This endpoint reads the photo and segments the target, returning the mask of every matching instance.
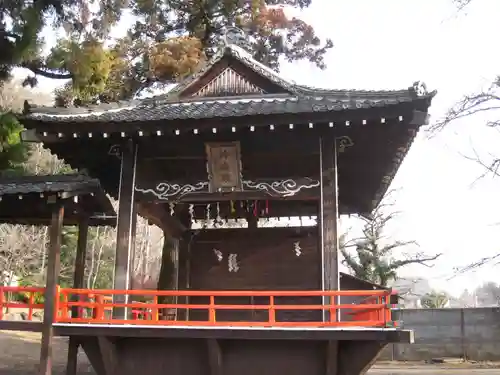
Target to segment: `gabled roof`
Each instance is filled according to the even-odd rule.
[[[40,107],[25,105],[25,119],[40,122],[76,123],[117,122],[129,123],[151,121],[228,118],[262,115],[279,115],[338,112],[340,111],[392,106],[413,101],[431,99],[436,92],[418,94],[415,87],[401,90],[382,90],[378,91],[321,89],[297,84],[284,79],[276,72],[257,61],[247,51],[236,45],[226,45],[206,64],[196,73],[185,79],[166,94],[155,96],[151,98],[139,99],[99,105],[81,107],[61,108]],[[262,94],[250,93],[242,95],[212,97],[184,96],[183,94],[196,85],[224,60],[233,60],[242,64],[268,83],[276,86],[272,93],[262,89]]]
[[[233,44],[229,44],[218,50],[218,51],[207,64],[206,64],[196,73],[190,76],[181,82],[169,92],[169,95],[179,95],[188,88],[194,84],[207,73],[217,64],[225,58],[233,58],[247,67],[262,77],[274,84],[281,87],[285,93],[294,94],[298,93],[294,90],[295,84],[286,80],[279,76],[279,74],[270,68],[254,59],[251,54],[246,51],[242,48]]]
[[[181,82],[168,93],[149,98],[76,108],[53,108],[25,105],[25,115],[20,119],[24,126],[31,131],[29,139],[43,142],[55,153],[76,168],[85,168],[93,175],[99,177],[110,193],[117,195],[116,176],[119,172],[119,163],[108,159],[109,151],[104,149],[107,142],[120,137],[142,137],[154,143],[153,137],[172,138],[179,136],[187,143],[194,144],[193,137],[213,137],[213,133],[222,134],[241,130],[237,136],[255,131],[255,138],[264,137],[269,130],[280,136],[292,128],[299,138],[308,133],[313,137],[334,127],[338,136],[354,137],[354,146],[340,159],[339,170],[349,171],[339,175],[346,183],[339,189],[348,195],[349,206],[356,207],[356,212],[369,213],[378,203],[389,185],[421,125],[426,123],[428,109],[436,92],[429,92],[417,84],[402,90],[345,90],[323,89],[300,85],[284,79],[276,72],[260,63],[241,47],[226,43],[211,60],[196,73]],[[96,146],[97,158],[89,157],[86,146],[91,143]],[[363,161],[363,170],[349,167]],[[97,140],[110,137],[97,148]],[[363,194],[354,191],[353,186],[358,186]],[[377,158],[377,167],[372,163]],[[228,85],[221,89],[219,85]],[[182,177],[175,175],[172,179]]]

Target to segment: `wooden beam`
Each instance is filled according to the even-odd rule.
[[[338,238],[338,218],[339,214],[338,197],[337,156],[336,144],[334,135],[320,138],[321,199],[320,204],[321,232],[321,240],[322,272],[322,289],[328,291],[335,291],[340,289],[339,276],[338,251],[339,247]],[[329,316],[325,310],[324,319],[329,319],[337,321],[339,318],[339,311],[335,310],[335,316]],[[337,304],[338,298],[324,298],[324,303]]]
[[[52,375],[52,355],[53,333],[53,324],[57,311],[55,310],[57,297],[57,285],[60,268],[60,253],[62,228],[64,213],[64,207],[59,201],[53,205],[53,210],[50,231],[50,239],[48,260],[47,264],[46,287],[44,297],[44,316],[42,328],[39,375]]]
[[[121,170],[120,181],[119,204],[117,226],[117,236],[115,262],[115,269],[113,289],[118,290],[129,290],[130,268],[130,258],[132,246],[133,230],[133,221],[135,205],[134,199],[137,155],[137,145],[134,140],[130,139],[122,143],[121,154]],[[126,319],[128,315],[128,308],[124,307],[115,307],[113,310],[113,318]],[[116,303],[128,303],[129,299],[128,295],[114,295],[113,300]]]
[[[184,202],[188,203],[195,202],[228,201],[247,200],[284,200],[288,201],[317,200],[320,194],[319,187],[319,176],[311,177],[288,177],[264,178],[252,180],[243,180],[243,187],[242,191],[209,192],[209,181],[199,181],[195,182],[187,180],[171,181],[163,180],[156,178],[149,181],[142,181],[140,186],[136,186],[136,191],[141,200],[153,202],[158,201],[166,203],[171,202],[175,203]]]
[[[79,219],[78,232],[77,249],[75,263],[73,283],[73,288],[78,289],[85,287],[84,286],[85,262],[86,256],[89,222],[88,217],[84,216]],[[76,375],[77,371],[77,361],[79,345],[80,345],[79,340],[74,336],[70,336],[68,344],[68,353],[67,360],[66,375]],[[78,307],[73,307],[71,313],[73,317],[78,316]]]

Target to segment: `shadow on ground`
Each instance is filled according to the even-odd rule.
[[[0,375],[37,375],[37,366],[39,361],[40,345],[40,334],[27,332],[10,332],[0,331]],[[54,358],[53,369],[54,367],[53,375],[65,375],[65,367],[67,355],[67,340],[63,338],[55,338],[53,349]],[[78,363],[79,361],[78,375],[95,375],[89,364],[85,354],[80,351]]]

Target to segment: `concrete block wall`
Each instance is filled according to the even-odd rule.
[[[398,320],[402,320],[402,326],[407,329],[412,329],[415,333],[415,344],[399,344],[389,345],[382,355],[381,360],[417,361],[438,358],[452,357],[456,358],[465,357],[470,360],[482,361],[486,360],[495,361],[500,360],[500,308],[482,308],[446,309],[408,309],[400,310]]]

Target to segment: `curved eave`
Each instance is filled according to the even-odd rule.
[[[19,119],[27,129],[36,129],[38,134],[51,134],[60,137],[88,137],[118,133],[129,136],[134,136],[144,132],[170,134],[207,129],[211,131],[215,127],[243,127],[251,125],[256,126],[273,124],[277,125],[282,124],[309,122],[317,123],[334,121],[340,123],[347,121],[354,123],[379,116],[384,117],[398,116],[412,108],[427,108],[431,97],[426,96],[410,100],[399,101],[357,102],[336,102],[328,99],[300,101],[285,99],[270,101],[250,101],[243,104],[232,104],[228,107],[227,102],[212,102],[204,101],[198,106],[190,107],[194,103],[189,103],[189,113],[184,113],[187,107],[175,106],[182,111],[182,116],[171,112],[173,107],[169,106],[166,110],[159,108],[136,108],[132,111],[104,115],[58,116],[42,114],[25,115]]]
[[[139,133],[146,138],[148,136],[156,136],[159,129],[163,136],[176,136],[174,129],[181,129],[180,135],[187,134],[193,134],[193,128],[199,129],[199,135],[204,130],[211,133],[213,124],[217,124],[217,130],[222,132],[236,126],[244,127],[250,125],[254,126],[274,124],[282,124],[288,128],[289,123],[312,122],[322,123],[328,128],[328,121],[334,121],[342,126],[344,120],[349,120],[352,129],[358,126],[362,129],[361,121],[369,115],[373,117],[400,114],[407,114],[411,111],[419,113],[420,117],[408,126],[408,135],[401,139],[398,144],[400,150],[394,153],[394,157],[382,179],[375,182],[379,188],[375,194],[370,193],[370,199],[364,199],[365,204],[356,208],[358,213],[368,216],[377,207],[390,185],[415,137],[420,126],[425,124],[425,118],[432,99],[437,93],[433,92],[425,96],[417,97],[411,101],[380,107],[363,108],[325,112],[309,112],[300,117],[296,114],[256,115],[233,118],[214,119],[203,121],[198,119],[193,126],[193,121],[147,121],[136,123],[97,123],[93,122],[71,123],[46,122],[39,120],[24,118],[23,121],[28,128],[37,129],[39,136],[42,131],[47,131],[48,135],[45,139],[41,139],[51,151],[63,158],[73,166],[79,168],[86,168],[84,161],[79,160],[76,166],[74,161],[83,157],[75,154],[68,160],[68,151],[65,151],[66,155],[62,155],[60,146],[64,146],[66,137],[73,137],[67,132],[73,132],[78,128],[78,137],[88,138],[86,133],[90,131],[93,135],[92,141],[102,139],[104,133],[111,137],[112,133],[122,133],[120,137],[127,136],[137,137]],[[103,188],[111,195],[116,198],[115,186],[110,186],[111,182],[102,181]],[[66,132],[60,137],[56,134],[61,130]],[[89,174],[97,177],[95,171],[89,170]],[[95,129],[100,129],[100,134]]]
[[[393,162],[384,178],[383,178],[379,188],[375,195],[375,197],[371,203],[371,207],[367,207],[363,216],[368,217],[378,207],[388,190],[415,139],[422,125],[427,125],[427,121],[415,127],[415,129],[410,129],[406,144],[402,148],[401,150],[397,152],[393,159]],[[418,109],[427,114],[433,99],[437,93],[437,91],[432,91]]]

